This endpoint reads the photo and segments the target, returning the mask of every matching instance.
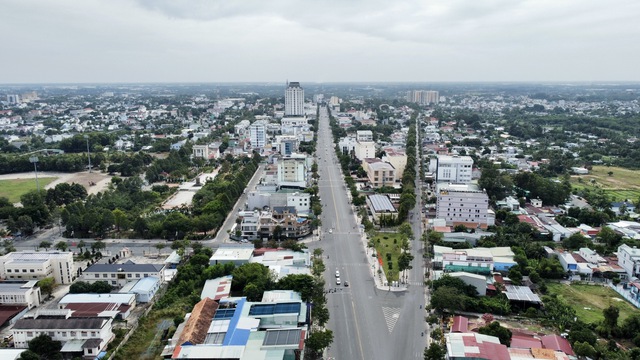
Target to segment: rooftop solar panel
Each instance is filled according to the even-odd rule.
[[[300,340],[301,329],[287,329],[283,330],[275,330],[267,331],[263,342],[263,346],[272,346],[293,345],[297,345]]]
[[[256,304],[252,305],[249,314],[250,316],[271,315],[275,314],[279,314],[300,313],[301,305],[300,303],[280,303],[278,304]]]

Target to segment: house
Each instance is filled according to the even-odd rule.
[[[34,317],[20,319],[14,325],[12,331],[15,348],[28,348],[28,342],[42,333],[49,334],[53,340],[62,342],[62,348],[61,353],[66,357],[82,356],[95,357],[102,351],[113,338],[112,325],[113,319],[108,317],[71,317],[71,311],[50,310],[42,313],[36,313]]]
[[[122,287],[128,282],[133,280],[137,280],[148,277],[154,277],[160,279],[164,279],[165,264],[136,264],[129,260],[121,264],[93,264],[86,269],[83,274],[83,281],[91,283],[99,281],[105,281],[113,286]]]
[[[618,215],[622,215],[631,213],[635,213],[636,207],[635,209],[635,205],[631,202],[627,201],[622,201],[624,202],[612,202],[611,205],[611,209],[614,213]]]
[[[640,272],[640,250],[636,246],[632,247],[625,244],[618,246],[618,265],[624,269],[627,274],[629,278],[637,277]]]
[[[73,252],[47,251],[21,251],[19,252],[12,252],[0,257],[0,275],[3,279],[15,281],[28,280],[39,280],[52,276],[57,284],[69,284],[73,282],[76,271],[73,261]]]
[[[577,272],[578,268],[577,262],[571,253],[563,252],[559,253],[557,253],[558,259],[561,264],[562,264],[563,268],[566,272],[570,272],[574,273]]]
[[[201,299],[210,298],[216,301],[229,297],[231,291],[232,275],[226,276],[214,279],[210,279],[206,281],[201,294]]]
[[[42,298],[41,291],[37,285],[37,280],[33,280],[29,281],[9,282],[0,282],[0,303],[7,305],[24,305],[31,309],[40,305]]]

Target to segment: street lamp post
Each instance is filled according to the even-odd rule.
[[[34,168],[36,184],[38,193],[40,191],[38,178],[37,171],[37,163],[39,160],[37,156],[33,156],[29,158],[29,161],[34,164]]]
[[[89,136],[88,135],[84,135],[84,137],[86,141],[87,147],[88,165],[89,169],[89,173],[91,173],[92,172],[90,156],[89,140]]]

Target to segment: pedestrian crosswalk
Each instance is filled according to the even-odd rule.
[[[390,333],[392,332],[399,318],[400,314],[400,308],[386,307],[382,307],[383,312],[387,325],[388,329]]]

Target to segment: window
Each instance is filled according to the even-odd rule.
[[[64,337],[68,336],[67,335],[67,333],[68,332],[65,331],[61,332],[61,336]]]
[[[103,278],[107,278],[108,276],[109,275],[105,273],[104,275],[103,273]]]
[[[93,337],[97,336],[97,334],[94,330],[93,332],[92,330],[91,335]]]
[[[76,331],[70,331],[70,337],[75,337],[76,335]]]
[[[90,354],[92,354],[93,350],[94,349],[89,349],[91,348],[87,349],[87,353]]]
[[[7,272],[10,273],[13,271],[11,269],[7,269]]]
[[[136,274],[135,275],[136,278],[140,278],[140,274],[138,273]]]
[[[34,269],[30,269],[30,272],[33,273],[34,273]]]
[[[81,337],[86,337],[88,336],[88,332],[86,331],[82,331],[81,333]]]
[[[130,274],[127,274],[127,277],[130,278],[132,277],[132,274],[128,273]]]
[[[31,337],[35,334],[31,331],[27,331],[27,333],[26,331],[27,337]]]
[[[22,272],[25,273],[27,272],[27,269],[22,269]]]
[[[115,278],[116,276],[115,272],[114,274],[113,272],[111,275],[111,278]]]
[[[99,274],[95,274],[95,278],[99,278],[101,276]]]

